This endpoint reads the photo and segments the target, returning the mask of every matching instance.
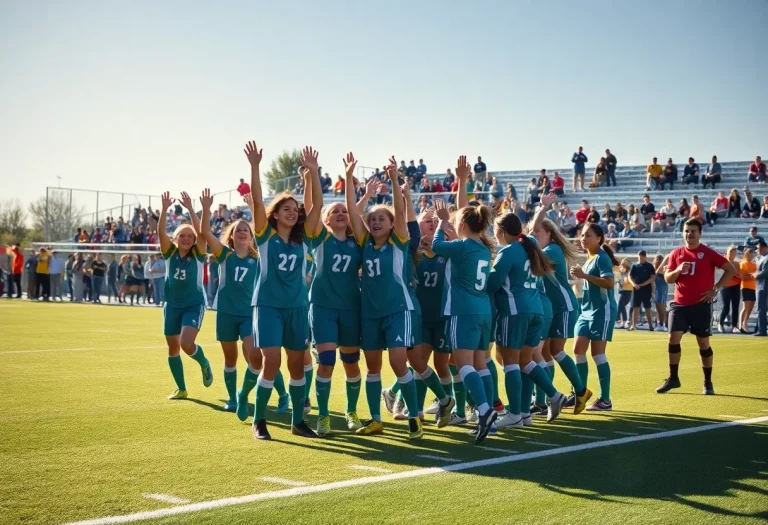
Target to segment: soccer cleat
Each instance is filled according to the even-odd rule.
[[[532,426],[533,424],[533,420],[531,414],[521,414],[523,425],[524,426]]]
[[[635,331],[636,329],[636,327],[634,326],[629,326],[628,331]]]
[[[434,415],[438,415],[440,411],[440,405],[439,401],[436,397],[429,407],[425,409],[425,413],[427,414]]]
[[[580,396],[573,396],[575,400],[574,409],[574,415],[581,413],[586,407],[588,401],[592,395],[592,391],[585,387],[585,392]],[[566,400],[566,407],[569,400],[570,402],[571,397],[570,395],[567,402]]]
[[[479,413],[473,406],[471,410],[467,409],[467,414],[469,414],[467,418],[467,422],[471,424],[475,424],[478,423],[479,419]]]
[[[204,387],[210,387],[213,382],[213,375],[212,370],[210,364],[207,360],[205,365],[201,367],[203,382]]]
[[[222,410],[228,412],[236,412],[237,406],[237,402],[233,400],[229,400],[223,407]]]
[[[495,422],[491,425],[489,433],[487,434],[490,436],[494,436],[498,435],[498,431],[496,422]],[[476,426],[472,428],[467,432],[469,435],[476,436],[478,431],[478,427]]]
[[[421,439],[424,435],[422,423],[419,418],[409,418],[409,433],[408,437],[410,441],[411,440]]]
[[[291,425],[291,434],[299,436],[309,438],[314,438],[318,437],[316,433],[307,425],[306,421],[302,420],[298,425]]]
[[[543,416],[547,414],[548,412],[548,408],[546,404],[544,405],[538,405],[534,403],[530,406],[531,415],[536,416]]]
[[[350,431],[355,431],[362,428],[362,423],[359,418],[356,412],[348,412],[345,416],[347,427]]]
[[[718,323],[718,329],[719,333],[725,333],[725,328],[723,324],[724,323]]]
[[[290,395],[286,393],[286,394],[279,396],[276,411],[276,413],[281,414],[288,413],[290,405]]]
[[[555,420],[560,414],[564,404],[567,401],[566,396],[558,392],[556,396],[550,400],[550,402],[547,414],[547,422],[549,423]]]
[[[330,416],[322,416],[318,418],[317,425],[317,434],[319,437],[323,437],[327,436],[331,434],[331,427]]]
[[[575,407],[576,403],[576,396],[575,394],[572,390],[571,392],[567,398],[566,403],[565,401],[564,407]]]
[[[384,428],[382,422],[372,419],[365,422],[362,427],[356,430],[356,434],[365,435],[379,434],[383,433]]]
[[[520,415],[515,415],[508,413],[498,419],[495,424],[499,428],[506,428],[523,427],[523,421]]]
[[[393,394],[390,389],[383,389],[381,393],[382,399],[384,403],[385,407],[388,412],[392,413],[395,405],[397,395]]]
[[[496,412],[491,408],[480,416],[477,429],[477,433],[475,437],[475,444],[478,445],[484,441],[491,429],[492,425],[498,417]]]
[[[706,382],[704,383],[703,394],[706,395],[715,395],[714,387],[713,386],[712,382]]]
[[[174,400],[185,399],[189,396],[186,390],[183,390],[177,389],[174,393],[168,396],[169,401],[170,400]]]
[[[304,414],[306,415],[310,413],[312,408],[311,403],[308,397],[305,399],[304,410]]]
[[[240,421],[245,421],[249,415],[248,398],[242,394],[242,391],[238,392],[236,415]]]
[[[267,428],[266,422],[265,418],[254,422],[253,423],[252,428],[253,434],[255,439],[260,440],[271,440],[271,436]]]
[[[497,413],[497,416],[500,417],[506,414],[506,408],[503,403],[500,399],[496,399],[494,403],[493,408]]]
[[[436,423],[438,428],[443,428],[450,424],[452,411],[455,406],[455,401],[453,398],[449,398],[448,402],[444,404],[438,404],[438,413],[436,419]]]
[[[585,409],[588,411],[612,411],[612,403],[604,401],[602,398],[598,398],[593,404]]]
[[[450,416],[450,419],[448,424],[452,426],[457,426],[464,425],[468,422],[467,421],[466,417],[459,416],[456,412],[452,412]]]
[[[408,412],[403,398],[398,398],[391,411],[395,420],[404,420],[408,419]]]
[[[666,379],[662,385],[656,389],[656,392],[662,394],[667,392],[672,389],[681,387],[681,384],[679,378],[670,378],[672,377]]]

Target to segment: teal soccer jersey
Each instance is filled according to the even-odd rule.
[[[445,271],[445,282],[443,292],[442,312],[444,316],[469,315],[486,314],[490,316],[490,302],[487,294],[488,278],[490,271],[491,250],[480,242],[470,239],[445,241],[445,232],[440,228],[435,235],[432,246],[433,252],[448,259]]]
[[[308,248],[305,242],[298,244],[283,241],[274,229],[267,222],[262,232],[256,232],[256,240],[259,251],[260,273],[255,286],[252,303],[253,306],[266,306],[274,308],[293,308],[308,306],[308,293],[306,281],[308,270],[307,256]]]
[[[601,318],[607,315],[607,311],[616,310],[615,299],[613,289],[608,289],[602,288],[583,279],[582,288],[581,319],[589,320]],[[597,277],[614,277],[612,263],[608,254],[601,249],[596,255],[589,258],[582,268],[586,274]]]
[[[372,319],[382,318],[398,312],[415,310],[408,282],[409,274],[408,266],[412,264],[408,248],[408,239],[400,239],[394,230],[387,241],[380,246],[376,246],[372,237],[367,233],[361,244],[363,248],[362,273],[362,296],[361,307],[362,317]]]
[[[241,316],[251,316],[252,310],[251,300],[254,292],[255,284],[259,274],[259,260],[249,253],[245,258],[240,258],[229,246],[224,246],[219,254],[213,253],[220,265],[220,272],[218,290],[212,307],[220,313]]]
[[[311,304],[331,309],[360,311],[360,287],[359,270],[362,258],[362,250],[353,237],[348,235],[345,240],[339,240],[323,226],[318,235],[307,240],[313,255],[315,272],[309,292],[309,299]]]
[[[542,250],[553,265],[554,273],[543,278],[546,292],[552,303],[553,313],[570,312],[577,310],[577,300],[569,284],[567,263],[562,250],[557,244],[550,243]]]
[[[531,273],[528,255],[521,242],[513,242],[501,248],[496,257],[490,274],[488,290],[495,299],[499,317],[516,315],[520,313],[529,313],[543,315],[543,311],[540,296],[538,290],[538,278]]]
[[[193,246],[185,257],[181,258],[177,246],[172,243],[170,248],[162,254],[167,263],[167,268],[164,286],[164,295],[166,303],[172,307],[182,307],[206,304],[203,288],[203,282],[205,255],[198,251],[197,246]]]
[[[439,322],[443,319],[441,311],[445,278],[445,273],[447,262],[443,256],[439,256],[435,254],[431,257],[427,256],[425,253],[421,253],[416,268],[417,283],[416,294],[421,308],[422,316],[422,324],[431,324]]]

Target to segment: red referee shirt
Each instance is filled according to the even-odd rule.
[[[688,273],[680,274],[675,284],[674,302],[681,305],[692,305],[701,302],[701,295],[713,288],[715,281],[715,268],[721,268],[728,262],[726,258],[716,251],[701,243],[694,251],[683,246],[676,249],[670,254],[667,270],[671,271],[675,270],[685,262],[691,263],[691,268]]]

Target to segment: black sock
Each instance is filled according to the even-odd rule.
[[[669,365],[670,373],[670,379],[677,379],[678,377],[678,372],[679,364],[671,364]]]
[[[711,383],[712,367],[702,367],[704,375],[705,381],[705,383]]]

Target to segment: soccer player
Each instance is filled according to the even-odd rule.
[[[488,403],[493,403],[493,388],[491,376],[486,363],[486,353],[489,347],[491,316],[490,300],[487,294],[488,279],[492,252],[491,243],[486,234],[491,221],[491,211],[485,206],[465,206],[457,212],[455,222],[458,239],[453,241],[445,241],[446,224],[449,219],[449,213],[443,202],[436,203],[436,213],[440,221],[432,243],[433,253],[448,259],[442,306],[442,312],[446,319],[446,330],[455,362],[462,380],[472,397],[480,414],[474,442],[479,445],[486,437],[498,415]],[[470,167],[464,155],[458,158],[457,170],[460,180],[468,177]]]
[[[409,413],[409,439],[420,439],[423,435],[422,424],[418,417],[416,387],[413,373],[407,368],[407,348],[414,345],[412,317],[414,306],[409,290],[408,275],[408,265],[412,264],[408,247],[409,236],[402,192],[398,179],[396,159],[391,158],[386,171],[392,182],[393,207],[378,205],[372,208],[364,221],[348,194],[346,198],[352,230],[358,243],[363,249],[363,259],[361,297],[361,346],[364,352],[367,370],[366,383],[366,395],[371,417],[356,433],[363,435],[383,433],[380,408],[382,391],[381,372],[384,347],[388,350],[390,364],[398,379]],[[346,170],[347,187],[351,188],[353,174],[351,170]],[[350,152],[345,160],[347,167],[355,160]]]
[[[674,296],[670,311],[668,352],[669,356],[669,376],[660,387],[656,388],[657,393],[665,393],[682,385],[677,374],[681,355],[681,342],[683,334],[688,331],[695,336],[698,344],[704,376],[704,395],[715,395],[712,380],[713,353],[709,340],[711,334],[712,314],[712,301],[719,291],[737,272],[736,268],[718,252],[701,243],[702,221],[695,218],[685,221],[683,229],[684,245],[670,252],[665,278],[668,283],[675,284]],[[723,269],[722,277],[715,283],[715,268]]]
[[[575,327],[576,338],[574,344],[577,367],[583,385],[587,386],[588,364],[586,356],[587,349],[591,347],[592,358],[597,366],[601,395],[587,410],[592,411],[612,411],[612,404],[610,396],[610,367],[606,354],[607,343],[611,341],[617,313],[617,307],[614,295],[614,276],[613,267],[619,264],[610,248],[605,242],[604,232],[598,224],[585,224],[581,231],[581,245],[587,253],[587,262],[581,267],[576,266],[571,268],[571,276],[582,281],[582,291],[581,312]]]
[[[313,439],[316,435],[304,419],[306,384],[304,361],[309,339],[307,272],[307,250],[305,224],[316,224],[321,213],[322,201],[318,171],[317,154],[312,148],[305,147],[300,158],[303,167],[310,172],[313,195],[313,206],[305,221],[300,213],[299,204],[293,196],[287,193],[277,195],[266,208],[263,202],[260,175],[262,152],[254,142],[248,142],[244,150],[251,166],[251,192],[254,209],[254,229],[260,256],[260,274],[255,286],[253,301],[253,324],[254,346],[262,349],[263,369],[257,381],[253,429],[254,437],[259,440],[271,440],[266,421],[266,409],[281,362],[281,348],[285,347],[289,374],[289,392],[292,408],[291,433]]]
[[[174,201],[168,191],[161,196],[162,208],[158,224],[158,233],[161,252],[168,266],[164,287],[165,304],[163,309],[164,319],[164,332],[168,346],[168,364],[178,389],[168,399],[184,399],[188,396],[180,354],[182,350],[200,365],[204,387],[209,387],[213,381],[212,370],[201,346],[195,342],[204,318],[206,301],[203,289],[203,267],[205,259],[206,245],[205,239],[200,233],[200,221],[194,211],[191,199],[187,193],[182,192],[181,197],[182,204],[188,209],[193,225],[185,224],[178,227],[170,239],[167,233],[167,211]]]

